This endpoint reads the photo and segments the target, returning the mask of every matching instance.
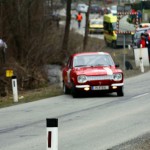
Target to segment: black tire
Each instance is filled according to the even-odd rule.
[[[121,97],[124,96],[124,92],[123,87],[120,87],[117,92],[117,96]]]
[[[105,38],[105,44],[108,48],[109,46],[109,44],[106,40]]]
[[[71,89],[71,93],[73,97],[73,98],[77,98],[78,96],[77,90],[74,85],[73,85]]]
[[[67,88],[67,87],[63,82],[63,90],[64,94],[69,94],[70,92],[69,88]]]
[[[112,41],[112,48],[116,49],[117,48],[116,41]]]

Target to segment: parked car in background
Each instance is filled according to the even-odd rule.
[[[114,0],[105,0],[105,3],[109,4],[114,2],[112,1]]]
[[[63,90],[65,94],[67,94],[71,93],[74,98],[79,96],[80,93],[94,92],[103,93],[109,93],[116,92],[118,97],[119,96],[124,96],[123,85],[124,87],[124,77],[123,72],[121,69],[117,68],[119,66],[115,64],[110,54],[105,52],[83,52],[81,53],[77,53],[70,56],[68,61],[66,65],[63,69],[62,72],[63,86]]]
[[[117,15],[117,6],[116,5],[112,5],[110,8],[110,10],[113,15]]]
[[[141,23],[139,26],[139,28],[143,28],[150,27],[150,23]]]
[[[89,22],[89,32],[90,34],[95,33],[102,33],[104,28],[103,23],[103,19],[91,19]]]
[[[75,3],[71,3],[71,10],[76,10],[77,5]]]
[[[148,28],[138,28],[135,33],[133,39],[134,45],[132,46],[136,47],[140,47],[140,43],[141,35],[142,33],[147,32],[149,35],[150,37],[150,27],[146,27]]]
[[[90,7],[90,13],[95,13],[102,14],[102,8],[98,5],[96,4],[92,4]]]
[[[77,12],[86,13],[88,9],[88,5],[84,4],[78,4],[76,8],[76,10]]]

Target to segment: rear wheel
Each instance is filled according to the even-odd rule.
[[[105,44],[108,48],[109,46],[109,44],[106,40],[105,38]]]
[[[117,47],[116,41],[112,41],[112,46],[115,50]]]
[[[120,87],[117,92],[117,96],[121,96],[119,97],[124,96],[124,92],[123,87]]]
[[[93,31],[89,31],[89,34],[93,34]]]
[[[69,88],[64,84],[66,83],[63,83],[63,91],[65,94],[69,94],[70,92]]]

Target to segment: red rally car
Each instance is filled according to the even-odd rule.
[[[63,85],[63,90],[65,94],[67,94],[71,93],[74,98],[78,96],[79,92],[85,92],[92,91],[105,92],[109,93],[116,92],[118,97],[119,96],[124,96],[123,88],[124,84],[124,78],[122,70],[118,69],[119,65],[115,65],[115,64],[110,54],[105,52],[82,52],[84,53],[79,53],[71,55],[65,67],[64,67],[62,71]]]

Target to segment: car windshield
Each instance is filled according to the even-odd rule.
[[[114,63],[110,55],[106,54],[94,54],[92,55],[85,55],[75,56],[73,62],[73,67],[77,67],[90,66],[114,66]]]
[[[112,5],[111,10],[115,10],[116,11],[117,10],[117,6],[113,6]]]
[[[134,38],[137,39],[139,39],[141,37],[141,33],[144,33],[144,30],[137,32],[134,34]]]
[[[94,24],[103,24],[103,21],[101,20],[93,20],[89,23]]]
[[[91,8],[99,8],[99,6],[95,5],[91,5]]]

